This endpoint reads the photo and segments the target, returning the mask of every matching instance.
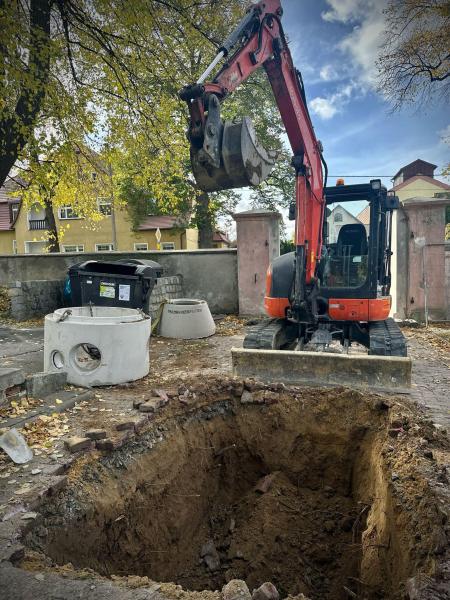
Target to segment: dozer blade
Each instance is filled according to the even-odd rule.
[[[244,117],[243,122],[220,121],[220,125],[211,130],[214,140],[218,140],[219,150],[220,166],[214,166],[210,158],[208,123],[206,127],[207,133],[205,140],[204,147],[199,149],[191,145],[191,163],[194,176],[199,187],[206,192],[212,192],[228,189],[259,185],[268,177],[275,163],[276,154],[267,152],[258,142],[250,118]]]
[[[289,385],[344,386],[383,391],[407,392],[411,385],[411,359],[406,357],[390,356],[377,356],[362,354],[339,354],[320,352],[271,350],[231,348],[233,375],[243,378],[251,378],[268,383],[273,382],[281,382]]]

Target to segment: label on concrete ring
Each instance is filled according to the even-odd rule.
[[[193,309],[177,310],[173,310],[169,308],[167,308],[167,312],[171,314],[186,314],[201,313],[203,309],[199,308]]]
[[[122,301],[129,301],[130,299],[130,291],[131,285],[119,284],[119,300]]]
[[[115,298],[115,284],[110,282],[100,282],[100,284],[99,293],[100,297],[111,298]]]

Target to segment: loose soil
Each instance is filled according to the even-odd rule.
[[[403,598],[408,580],[439,576],[438,561],[447,550],[446,514],[430,486],[430,460],[425,458],[423,448],[431,441],[437,444],[436,431],[409,405],[347,390],[265,389],[251,382],[246,384],[263,404],[241,405],[242,383],[232,380],[211,380],[183,387],[183,406],[156,417],[146,430],[119,450],[99,456],[94,454],[79,460],[69,471],[69,486],[39,506],[44,521],[31,528],[25,539],[29,551],[23,567],[48,566],[76,570],[91,569],[103,576],[173,582],[188,590],[218,590],[230,579],[244,579],[251,590],[269,580],[277,586],[281,596],[304,594],[313,600],[355,598]],[[445,436],[438,434],[440,446],[445,447]]]

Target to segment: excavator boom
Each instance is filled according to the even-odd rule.
[[[338,338],[346,351],[354,341],[367,347],[370,354],[406,356],[404,338],[394,321],[387,319],[390,307],[390,239],[391,215],[396,206],[395,199],[389,197],[378,179],[357,188],[348,185],[348,198],[344,189],[326,188],[327,171],[321,143],[317,140],[308,110],[301,75],[294,65],[281,22],[282,9],[280,0],[263,0],[251,6],[235,29],[219,49],[217,55],[197,81],[181,89],[180,98],[188,104],[190,117],[188,133],[193,174],[200,189],[207,192],[258,185],[270,176],[276,157],[260,145],[248,116],[240,122],[223,121],[220,114],[221,105],[256,69],[265,68],[292,150],[292,163],[295,173],[295,203],[291,204],[290,214],[295,220],[295,252],[274,261],[268,272],[265,307],[272,320],[259,326],[245,338],[243,355],[246,365],[262,365],[262,372],[271,373],[270,366],[284,360],[281,356],[275,361],[260,352],[268,350],[295,350],[294,359],[306,372],[304,347],[323,350]],[[328,197],[344,201],[367,198],[371,205],[373,223],[369,237],[362,224],[350,230],[343,227],[338,243],[329,244],[325,221]],[[327,355],[331,373],[335,373],[337,364],[332,355]],[[238,351],[233,353],[233,364],[242,366]],[[249,372],[237,366],[240,375]],[[213,75],[221,60],[224,65]]]

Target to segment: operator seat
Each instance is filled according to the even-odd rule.
[[[354,256],[366,255],[368,252],[368,247],[366,230],[363,224],[348,224],[342,226],[338,234],[337,247],[337,255],[341,256],[345,253]]]

